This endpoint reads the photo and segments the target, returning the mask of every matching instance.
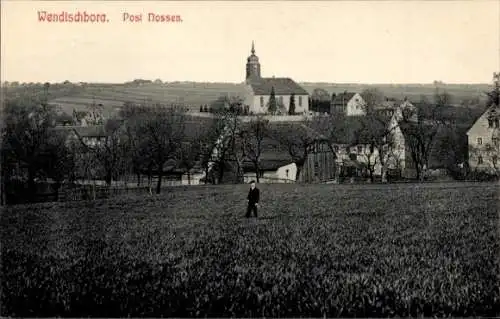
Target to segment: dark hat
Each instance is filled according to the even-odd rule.
[[[255,181],[253,179],[252,182],[251,180],[249,184],[255,183]]]

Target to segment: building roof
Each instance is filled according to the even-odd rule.
[[[290,159],[288,160],[280,159],[263,159],[265,160],[260,160],[259,167],[261,170],[266,171],[275,171],[279,169],[279,168],[290,164],[294,162]],[[253,163],[250,161],[244,161],[243,164],[243,171],[246,172],[255,172],[255,168]]]
[[[333,144],[350,145],[356,143],[363,144],[367,144],[369,140],[363,140],[367,136],[363,134],[358,134],[358,132],[362,127],[362,121],[366,118],[358,117],[345,117],[337,123],[326,123],[330,126],[331,134],[324,133],[331,136]],[[321,131],[320,127],[325,125],[325,123],[320,123],[312,121],[309,125],[312,129],[316,129],[319,131]],[[387,125],[389,121],[389,118],[387,118]]]
[[[267,171],[274,171],[283,166],[293,163],[293,160],[286,146],[281,144],[273,135],[273,132],[277,132],[281,134],[286,134],[289,132],[299,132],[307,134],[308,138],[313,138],[316,136],[320,137],[320,135],[310,127],[298,122],[271,122],[268,127],[270,132],[263,138],[262,143],[261,155],[259,159],[261,169]],[[244,161],[244,171],[253,171],[253,163],[250,161]],[[249,123],[244,123],[243,129],[247,124]]]
[[[356,94],[355,92],[344,92],[336,95],[332,103],[333,106],[341,105],[342,106],[347,104]]]
[[[273,87],[276,95],[289,95],[293,94],[298,95],[309,95],[307,91],[294,81],[289,78],[252,78],[249,83],[255,95],[270,95]]]

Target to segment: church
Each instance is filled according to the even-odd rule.
[[[278,77],[265,78],[261,77],[261,67],[258,56],[256,56],[254,43],[252,42],[251,54],[247,59],[246,69],[245,92],[244,105],[246,105],[251,114],[260,114],[267,113],[268,111],[270,97],[273,90],[275,95],[278,109],[276,114],[288,114],[291,98],[294,97],[295,107],[295,114],[302,114],[309,111],[309,95],[307,91],[290,78],[276,78]]]

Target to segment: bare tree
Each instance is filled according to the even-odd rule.
[[[277,141],[284,147],[286,148],[293,161],[297,165],[297,170],[295,180],[298,181],[300,177],[300,174],[314,144],[319,140],[320,136],[317,132],[310,128],[307,120],[302,123],[286,124],[275,124],[270,127],[270,136]]]
[[[223,150],[224,146],[221,138],[223,134],[225,127],[224,121],[219,118],[215,118],[208,125],[207,134],[204,135],[201,140],[202,141],[201,156],[201,165],[205,172],[205,184],[209,183],[209,173],[213,172],[214,166],[216,166],[218,162],[218,155],[221,149]],[[211,182],[214,182],[213,177]]]
[[[244,155],[253,163],[255,170],[257,183],[259,183],[260,161],[264,145],[263,142],[266,137],[269,136],[269,122],[259,115],[258,117],[250,122],[246,129],[241,132],[243,147]]]
[[[391,119],[383,114],[372,110],[368,107],[367,114],[360,121],[360,126],[356,132],[355,145],[364,145],[362,152],[370,174],[370,179],[372,183],[374,180],[374,172],[376,164],[380,164],[381,168],[381,172],[382,182],[386,182],[387,163],[390,151],[394,146],[394,132],[397,127],[398,123],[394,123],[397,125],[391,125]]]
[[[36,188],[35,179],[39,177],[47,176],[48,171],[55,171],[50,169],[56,163],[61,161],[57,158],[60,154],[59,150],[63,148],[65,139],[52,129],[55,123],[55,112],[54,108],[48,105],[45,98],[40,99],[37,97],[31,98],[26,98],[5,101],[4,118],[4,130],[2,131],[3,141],[2,150],[3,154],[2,163],[3,161],[2,170],[9,169],[8,165],[14,165],[19,167],[26,171],[26,177],[28,185],[28,199],[33,200],[36,193]],[[4,178],[9,179],[9,176],[5,175]]]
[[[430,155],[435,145],[436,136],[442,127],[447,123],[441,111],[449,100],[449,96],[446,92],[442,93],[436,91],[434,98],[435,103],[430,104],[427,100],[422,100],[420,104],[419,112],[417,121],[410,120],[413,116],[409,110],[404,113],[400,126],[404,133],[405,137],[405,142],[408,146],[410,154],[415,165],[417,178],[418,180],[423,181],[425,177],[429,164]]]
[[[147,149],[149,149],[157,171],[158,179],[156,187],[156,192],[158,195],[161,191],[164,168],[166,162],[175,158],[184,136],[184,130],[185,114],[184,110],[172,107],[168,108],[160,105],[155,105],[142,119],[140,127],[140,135],[144,137]]]
[[[178,160],[180,167],[184,169],[188,176],[188,184],[191,185],[191,172],[194,167],[198,164],[203,157],[204,153],[204,148],[206,144],[207,138],[209,134],[210,126],[202,125],[205,123],[196,123],[196,127],[186,127],[185,137],[178,151]],[[188,131],[186,130],[191,129]]]
[[[81,143],[85,146],[87,150],[93,153],[95,159],[102,169],[104,174],[104,179],[107,185],[110,186],[113,180],[117,178],[121,168],[123,167],[123,162],[125,157],[123,145],[123,128],[120,121],[116,119],[109,119],[104,126],[103,139],[95,145],[90,145],[82,140]]]

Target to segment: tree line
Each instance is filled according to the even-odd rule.
[[[213,118],[197,119],[190,117],[184,108],[157,104],[142,104],[126,103],[117,116],[107,120],[101,129],[99,144],[90,144],[77,134],[71,138],[72,131],[56,128],[57,111],[48,102],[47,86],[38,94],[21,95],[5,99],[2,104],[2,186],[4,195],[6,187],[17,183],[23,185],[24,195],[32,199],[36,196],[36,181],[52,179],[56,185],[79,180],[103,180],[109,185],[126,177],[136,175],[138,185],[142,181],[141,176],[147,176],[148,186],[152,189],[153,177],[157,177],[155,191],[160,193],[164,175],[175,170],[188,175],[196,165],[205,172],[205,183],[228,182],[227,173],[231,172],[233,176],[228,178],[233,182],[242,182],[245,164],[251,163],[259,181],[263,154],[266,150],[266,141],[274,141],[290,158],[297,166],[297,180],[309,155],[317,143],[324,143],[337,157],[341,157],[338,145],[350,147],[363,146],[359,155],[365,168],[373,181],[376,164],[382,166],[382,180],[385,180],[390,160],[397,158],[398,144],[393,134],[395,127],[388,125],[388,116],[374,111],[384,95],[378,90],[364,91],[367,115],[356,119],[355,125],[341,114],[332,114],[309,118],[290,124],[270,124],[263,116],[257,116],[249,122],[243,123],[235,110],[240,104],[237,99],[230,100],[230,108],[221,110]],[[411,121],[413,114],[403,114],[399,126],[404,132],[410,156],[419,179],[423,179],[433,156],[440,156],[448,169],[454,169],[467,159],[467,145],[464,133],[443,113],[449,98],[446,92],[437,91],[432,101],[424,100],[417,104],[417,121]],[[488,93],[490,104],[498,104],[498,80],[495,89]]]

